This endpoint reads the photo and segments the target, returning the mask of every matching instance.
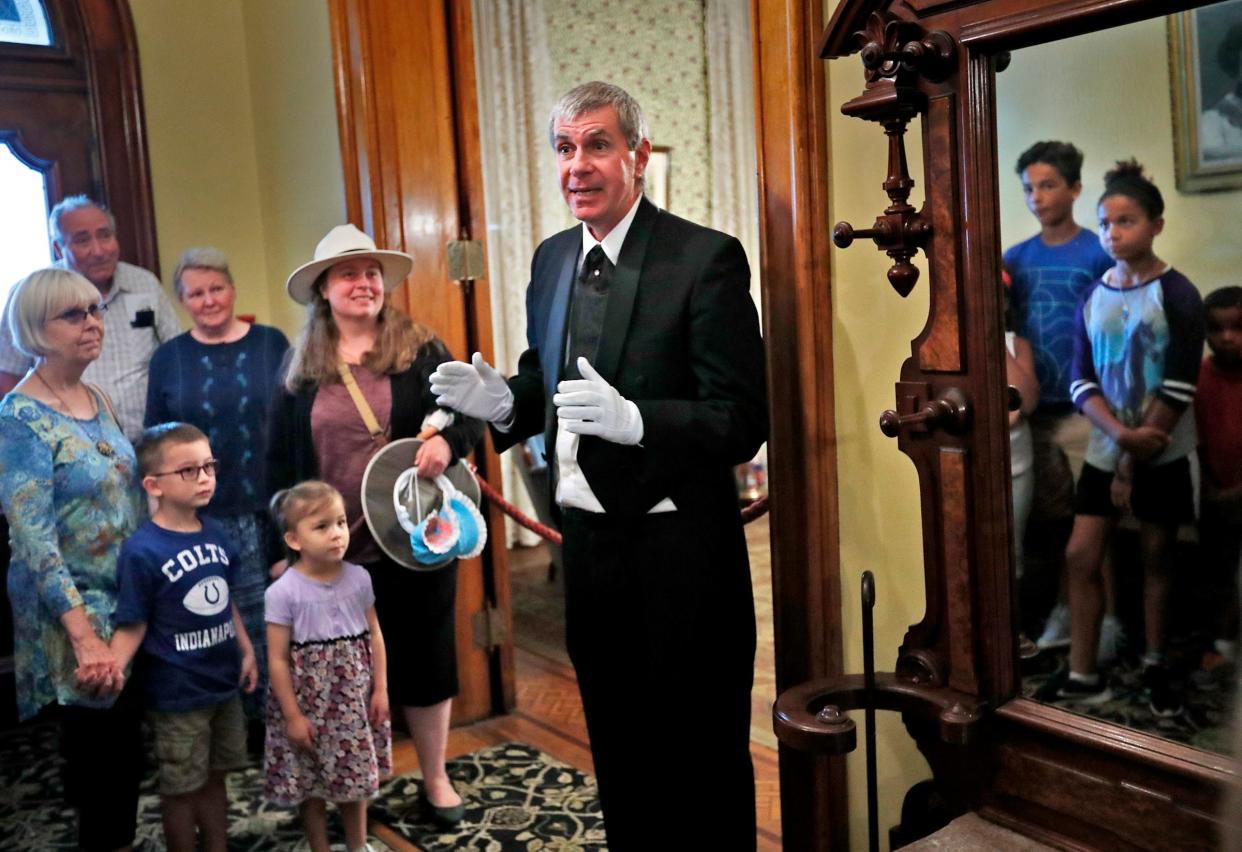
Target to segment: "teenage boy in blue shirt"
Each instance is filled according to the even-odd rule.
[[[1038,406],[1030,418],[1033,442],[1035,490],[1029,528],[1040,532],[1032,538],[1048,543],[1048,549],[1034,548],[1059,568],[1074,513],[1074,482],[1083,464],[1090,425],[1071,403],[1069,373],[1072,361],[1077,308],[1086,290],[1114,264],[1094,232],[1082,227],[1074,219],[1072,206],[1081,193],[1082,152],[1070,142],[1041,140],[1022,153],[1016,164],[1027,206],[1040,223],[1039,233],[1008,248],[1003,261],[1012,278],[1011,298],[1018,335],[1030,341],[1041,390]],[[1069,646],[1069,611],[1063,600],[1054,608],[1036,644],[1042,649]],[[1120,626],[1110,614],[1101,633],[1101,656],[1113,656]]]
[[[257,678],[254,653],[236,605],[229,600],[233,546],[214,522],[196,515],[214,495],[216,466],[207,437],[191,424],[171,423],[147,428],[136,448],[141,484],[156,506],[150,519],[124,543],[118,563],[119,593],[112,649],[119,663],[126,668],[137,651],[156,742],[164,833],[169,852],[196,850],[196,833],[201,833],[204,851],[225,852],[227,845],[227,794],[224,774],[247,765],[246,731],[239,695],[239,683],[248,693],[255,689]]]

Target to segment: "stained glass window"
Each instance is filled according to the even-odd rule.
[[[10,287],[33,270],[51,265],[52,259],[48,229],[45,183],[43,174],[22,162],[7,143],[0,142],[0,184],[5,190],[0,194],[0,306],[5,303]],[[1,9],[5,0],[0,0]]]
[[[47,13],[42,0],[0,0],[0,42],[45,46],[52,45],[52,33],[49,25]]]

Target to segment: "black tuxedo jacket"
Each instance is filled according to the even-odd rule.
[[[684,518],[698,526],[740,526],[732,466],[750,460],[767,436],[767,415],[764,352],[755,308],[749,294],[749,269],[743,248],[736,239],[672,215],[643,198],[610,277],[610,289],[595,367],[622,395],[638,405],[644,430],[641,446],[623,446],[585,435],[579,443],[578,462],[605,511],[617,517],[642,515],[663,498],[670,496]],[[558,424],[551,398],[562,375],[569,301],[582,247],[581,225],[546,239],[535,252],[527,296],[528,350],[520,357],[518,374],[508,381],[515,397],[515,420],[509,433],[492,432],[498,452],[543,430],[551,456]]]

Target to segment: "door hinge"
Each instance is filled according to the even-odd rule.
[[[494,649],[508,643],[509,638],[509,623],[506,611],[490,605],[472,615],[472,624],[474,643],[477,648],[488,650]]]
[[[485,277],[484,255],[482,243],[473,240],[464,239],[447,242],[447,264],[449,277],[462,285]]]

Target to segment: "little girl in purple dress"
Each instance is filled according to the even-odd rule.
[[[376,795],[380,779],[391,773],[391,730],[385,673],[385,649],[374,607],[375,598],[368,572],[342,559],[350,540],[343,499],[330,484],[310,480],[275,495],[271,506],[290,552],[290,568],[265,593],[270,685],[268,700],[265,765],[267,798],[281,806],[299,806],[311,849],[328,849],[325,802],[335,802],[343,819],[348,851],[366,849],[366,805]]]

